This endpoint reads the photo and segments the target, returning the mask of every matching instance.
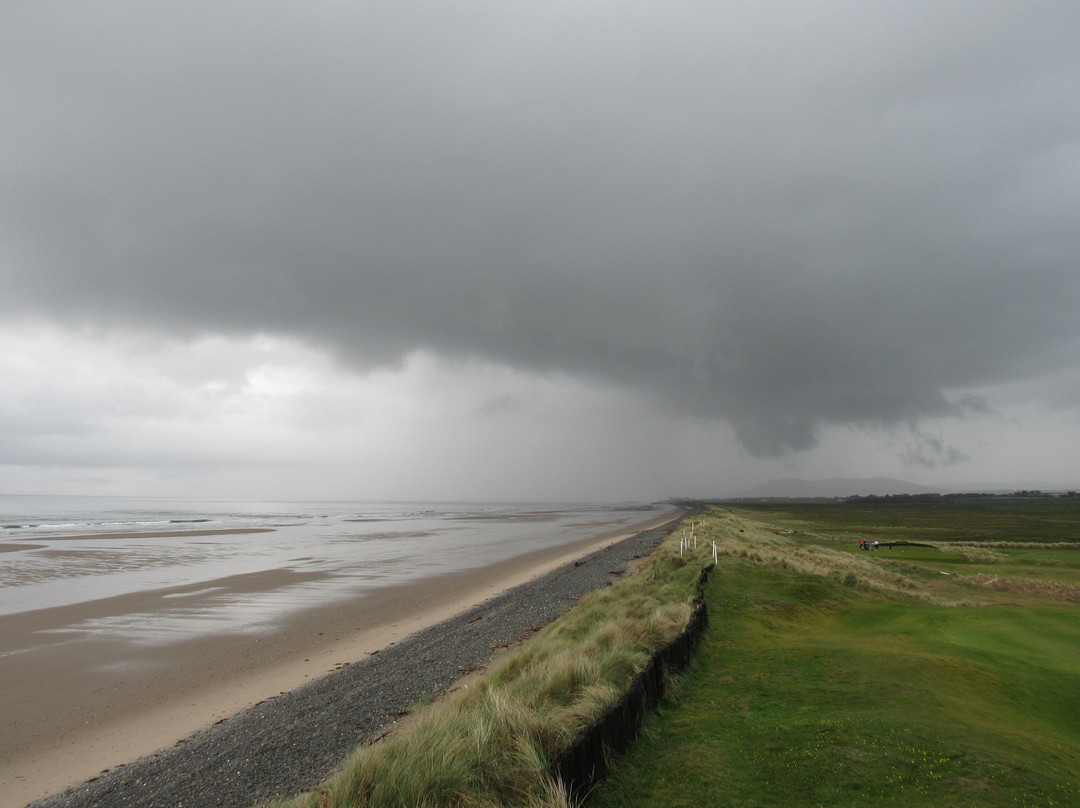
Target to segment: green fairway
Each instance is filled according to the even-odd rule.
[[[922,500],[904,498],[822,503],[740,504],[739,511],[785,522],[791,528],[801,528],[835,538],[859,536],[879,540],[1009,542],[1014,541],[1043,543],[1080,542],[1080,496],[1037,499],[983,498],[946,498]]]
[[[1080,805],[1080,604],[1069,599],[1080,550],[1005,550],[995,563],[926,547],[859,552],[851,516],[831,526],[829,513],[714,511],[698,534],[717,543],[723,555],[709,582],[710,631],[677,694],[648,723],[645,734],[588,802],[591,807],[648,806],[1070,806]],[[967,532],[991,533],[991,526],[977,524],[974,507],[946,517],[923,512],[922,532]],[[1017,580],[1054,584],[1039,591],[1018,584],[1002,591],[978,583],[986,569],[1005,570]],[[1017,517],[993,502],[988,522],[1017,524]],[[890,523],[878,512],[874,521],[883,535],[909,529]],[[1058,510],[1051,530],[1055,543],[1068,534]],[[911,508],[900,514],[906,525],[918,520]],[[856,546],[854,552],[837,552],[837,544]]]

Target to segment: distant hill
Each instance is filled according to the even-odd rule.
[[[1080,486],[1042,481],[1004,482],[929,487],[894,478],[875,477],[871,478],[835,478],[810,480],[791,478],[773,480],[735,494],[733,498],[762,499],[791,498],[796,499],[837,498],[860,496],[888,496],[935,493],[948,494],[977,492],[997,495],[1027,490],[1050,492],[1064,492],[1068,490],[1079,490]]]
[[[874,478],[836,478],[812,480],[789,478],[770,481],[754,487],[737,495],[741,498],[806,498],[868,496],[881,496],[905,494],[931,493],[938,490],[894,478],[876,477]]]

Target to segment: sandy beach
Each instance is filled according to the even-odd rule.
[[[0,742],[0,808],[16,808],[176,742],[251,705],[290,690],[348,663],[362,658],[504,591],[637,531],[670,520],[678,511],[651,512],[649,521],[483,567],[375,590],[361,597],[299,612],[278,631],[253,634],[211,634],[163,646],[146,646],[138,656],[125,646],[122,665],[110,665],[112,651],[106,643],[58,643],[45,654],[10,655],[4,662],[5,684],[11,691],[28,694],[17,703],[4,702],[5,731]],[[197,600],[206,594],[194,585],[165,591],[134,593],[85,604],[0,616],[0,635],[5,649],[31,647],[40,632],[61,632],[75,621],[101,614],[144,613],[167,597]],[[319,574],[280,570],[237,575],[214,584],[243,592],[279,586],[283,578]]]

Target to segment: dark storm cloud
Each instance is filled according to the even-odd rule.
[[[1073,4],[664,3],[259,4],[236,2],[163,7],[137,3],[13,4],[3,11],[0,232],[5,248],[2,290],[9,311],[188,333],[280,332],[328,346],[359,367],[396,362],[416,348],[483,357],[526,369],[570,371],[639,390],[688,415],[729,420],[746,446],[761,455],[809,448],[822,425],[914,423],[925,416],[964,412],[963,391],[1073,366],[1078,341],[1080,110],[1075,91],[1080,13]]]

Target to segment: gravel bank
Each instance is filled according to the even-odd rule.
[[[632,560],[650,553],[679,519],[638,534],[507,591],[475,607],[297,689],[257,704],[169,748],[111,771],[56,796],[31,804],[37,808],[112,808],[117,805],[144,808],[176,808],[180,806],[231,806],[249,808],[256,801],[278,795],[289,795],[318,786],[360,743],[384,733],[422,696],[443,692],[465,673],[489,663],[496,651],[543,627],[572,606],[577,598],[607,585],[627,571]]]

